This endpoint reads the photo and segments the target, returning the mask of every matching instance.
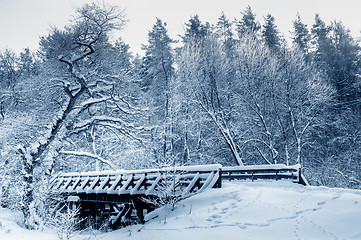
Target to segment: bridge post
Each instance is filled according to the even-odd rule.
[[[213,187],[214,188],[221,188],[222,186],[222,169],[219,169],[218,174],[219,175],[218,179],[216,183]]]

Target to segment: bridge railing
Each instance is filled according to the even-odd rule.
[[[77,173],[62,173],[53,178],[51,182],[51,189],[64,193],[75,194],[103,194],[126,195],[152,195],[157,189],[159,185],[167,176],[174,174],[178,185],[184,193],[184,195],[214,187],[221,187],[221,180],[253,180],[269,179],[276,180],[287,179],[304,185],[308,185],[307,181],[301,173],[301,167],[299,164],[288,166],[283,164],[263,165],[256,165],[229,167],[223,167],[218,164],[210,165],[187,166],[172,168],[151,169],[137,170],[127,170]]]
[[[99,194],[122,195],[152,195],[157,189],[160,183],[167,177],[173,174],[176,179],[178,185],[185,195],[195,192],[203,191],[205,188],[220,187],[221,181],[220,175],[221,165],[216,164],[212,165],[191,166],[163,168],[159,169],[129,170],[94,172],[72,173],[62,173],[51,180],[51,189],[64,193],[75,194]]]
[[[223,167],[221,175],[223,179],[231,181],[232,180],[249,180],[253,181],[258,180],[278,180],[287,179],[299,184],[308,185],[307,181],[301,172],[301,165],[298,164],[290,166],[286,166],[285,164],[273,164],[271,165],[253,165],[245,166],[227,167]]]

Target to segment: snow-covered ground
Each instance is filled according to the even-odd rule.
[[[72,239],[81,240],[93,240],[97,239],[110,240],[126,239],[133,240],[144,240],[151,239],[162,240],[223,239],[231,240],[236,239],[317,239],[361,239],[361,191],[340,189],[334,189],[322,187],[305,187],[297,184],[286,182],[241,182],[233,181],[224,183],[222,189],[212,189],[182,201],[176,209],[168,214],[165,224],[163,218],[156,218],[149,221],[144,225],[136,225],[112,232],[104,233],[87,231],[78,234]],[[56,233],[49,231],[42,232],[36,231],[30,231],[19,228],[14,222],[14,214],[1,208],[0,213],[0,240],[26,239],[33,240],[48,240],[57,239]]]

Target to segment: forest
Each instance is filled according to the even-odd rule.
[[[48,189],[49,180],[58,172],[107,170],[112,169],[135,169],[170,166],[220,163],[224,166],[282,163],[288,165],[301,164],[304,174],[311,185],[361,189],[361,50],[359,41],[350,35],[350,30],[339,21],[325,23],[317,13],[311,26],[304,24],[299,14],[293,22],[292,39],[288,40],[278,29],[273,16],[269,13],[260,24],[250,6],[242,11],[238,19],[229,20],[222,11],[216,23],[202,22],[198,15],[192,16],[186,24],[178,42],[170,38],[167,31],[167,23],[158,18],[148,33],[148,42],[143,45],[144,56],[132,53],[129,45],[120,38],[115,42],[110,40],[111,33],[124,27],[127,21],[123,9],[109,5],[86,4],[77,9],[72,21],[63,28],[53,27],[47,35],[40,38],[39,49],[34,52],[26,48],[19,54],[10,49],[0,50],[0,203],[2,207],[21,210],[25,217],[25,227],[35,228],[45,223],[51,211],[52,194]]]

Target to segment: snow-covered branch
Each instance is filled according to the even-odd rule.
[[[235,143],[232,135],[230,130],[227,125],[224,119],[225,118],[219,119],[217,118],[216,114],[206,107],[204,103],[201,102],[203,101],[199,101],[200,106],[206,111],[218,128],[230,149],[234,157],[237,164],[238,165],[242,166],[244,165],[243,161],[239,155],[238,152],[236,143]]]
[[[107,160],[95,154],[87,152],[81,151],[69,151],[61,150],[59,153],[67,155],[71,155],[75,156],[86,157],[92,158],[98,160],[103,163],[108,165],[111,169],[115,170],[118,168],[109,160]]]

